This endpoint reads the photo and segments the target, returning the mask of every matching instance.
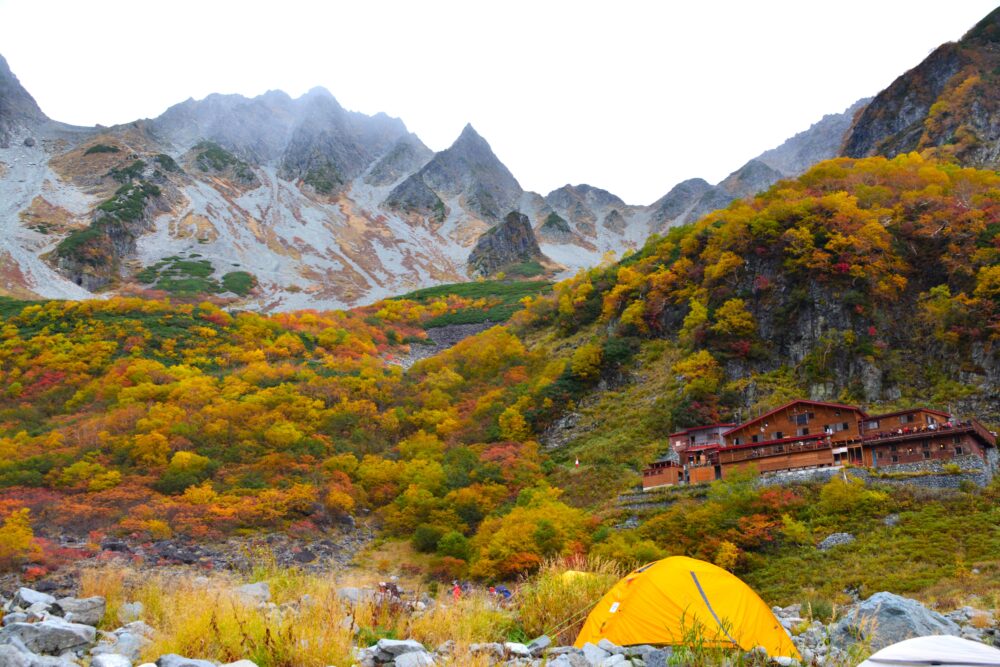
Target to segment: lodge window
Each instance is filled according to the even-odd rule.
[[[929,459],[931,458],[931,454],[930,451],[926,450],[924,450],[923,453],[923,458],[925,459]]]
[[[878,429],[879,425],[879,421],[875,420],[872,420],[865,423],[865,430],[871,430]]]
[[[915,415],[911,414],[901,415],[899,419],[901,423],[911,423],[915,421]]]
[[[796,434],[799,436],[804,436],[809,434],[809,428],[807,427],[804,427],[797,429]]]
[[[962,455],[963,453],[963,448],[960,446],[956,446],[955,449],[955,454],[958,455]]]
[[[784,438],[784,436],[783,432],[779,431],[772,433],[772,439],[778,440]]]
[[[755,434],[751,437],[751,441],[755,443],[759,441],[759,436]]]
[[[896,463],[898,462],[898,456],[896,455],[892,455],[891,458],[891,462]]]
[[[897,450],[897,445],[894,444],[890,446],[890,451],[892,452],[896,452]]]
[[[743,444],[742,439],[743,438],[738,437],[736,438],[734,438],[734,445],[739,445]]]
[[[811,413],[805,413],[799,414],[794,416],[794,420],[796,425],[804,425],[808,423]]]

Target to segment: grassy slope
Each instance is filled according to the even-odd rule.
[[[516,310],[520,309],[520,302],[523,298],[546,293],[551,290],[552,283],[541,281],[516,281],[487,280],[474,282],[440,285],[411,292],[394,298],[424,303],[450,296],[456,296],[472,299],[486,299],[488,307],[483,309],[475,308],[451,313],[427,320],[425,327],[430,328],[454,324],[480,323],[488,321],[498,323],[506,322]]]

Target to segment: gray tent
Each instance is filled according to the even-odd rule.
[[[951,667],[1000,667],[1000,650],[980,643],[948,635],[931,635],[904,640],[881,649],[858,666],[861,667],[920,667],[926,665],[939,665]]]

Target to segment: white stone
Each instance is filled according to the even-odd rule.
[[[587,641],[582,648],[584,657],[590,665],[598,665],[610,655],[609,652]]]
[[[13,600],[15,605],[25,609],[37,603],[41,603],[48,607],[56,602],[56,598],[51,595],[31,589],[22,587],[16,592]]]
[[[424,651],[414,651],[400,655],[394,660],[395,667],[432,667],[436,664],[431,655]]]
[[[517,657],[522,657],[527,658],[531,657],[531,651],[525,644],[516,642],[504,642],[504,650],[510,655]]]
[[[128,658],[119,654],[102,654],[94,657],[90,663],[90,667],[132,667],[132,661]]]

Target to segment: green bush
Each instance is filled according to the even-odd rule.
[[[160,168],[168,172],[179,172],[180,168],[174,159],[168,155],[163,153],[155,155],[154,160]]]
[[[418,551],[424,553],[433,553],[437,550],[439,542],[444,534],[443,530],[436,526],[422,524],[416,528],[411,540],[414,547]]]
[[[256,285],[256,278],[251,274],[244,271],[235,271],[223,275],[222,280],[222,284],[225,289],[240,296],[246,296]]]
[[[451,531],[440,537],[436,549],[438,555],[469,561],[471,557],[472,553],[471,545],[468,539],[458,531]]]
[[[123,168],[112,168],[107,174],[120,183],[126,183],[141,177],[143,171],[146,165],[144,161],[140,160],[136,160],[128,166]]]
[[[90,147],[84,152],[84,156],[103,153],[115,153],[120,152],[120,148],[100,143]]]

